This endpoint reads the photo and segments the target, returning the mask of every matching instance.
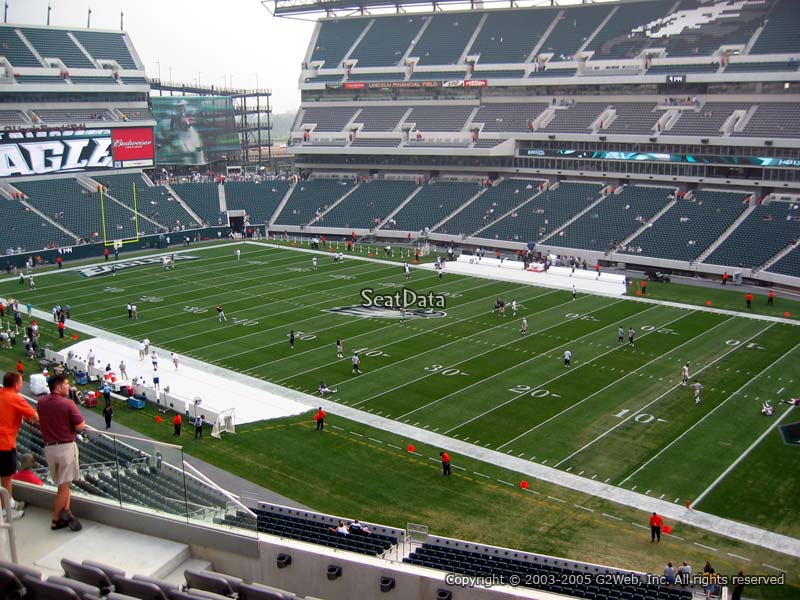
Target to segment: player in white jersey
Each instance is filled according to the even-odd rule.
[[[513,316],[516,316],[518,308],[518,304],[517,304],[516,300],[512,300],[511,306],[512,308]]]
[[[404,261],[403,266],[404,278],[409,280],[411,276],[410,271],[410,267],[408,263]]]
[[[173,363],[176,370],[179,368],[179,361],[180,363],[179,357],[176,353],[172,353],[171,355],[171,359]]]
[[[521,335],[526,335],[528,327],[528,322],[526,317],[523,317],[521,325]]]
[[[682,368],[682,380],[681,385],[685,387],[688,385],[688,381],[690,377],[689,370],[689,363],[685,363]]]
[[[342,338],[337,338],[336,344],[337,358],[343,358],[343,343]]]
[[[405,323],[407,314],[406,308],[402,305],[399,310],[400,312],[400,324]]]
[[[240,249],[236,249],[235,253],[237,261],[240,260],[240,256],[241,252]]]
[[[701,398],[702,384],[698,382],[696,379],[693,385],[694,391],[694,395],[695,403],[698,404],[701,402]]]
[[[313,270],[317,270],[317,265],[318,261],[317,257],[313,257],[312,260],[312,268]]]
[[[566,367],[570,367],[571,363],[572,354],[570,350],[566,350],[564,353],[564,366]]]

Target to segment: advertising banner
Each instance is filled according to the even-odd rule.
[[[138,167],[148,167],[154,165],[154,145],[152,128],[144,127],[120,128],[97,129],[58,129],[11,131],[0,132],[0,177],[25,176]]]
[[[231,97],[217,96],[177,96],[173,97],[152,97],[152,111],[156,120],[155,136],[157,165],[205,165],[225,157],[239,156],[240,144],[234,117],[233,103]]]

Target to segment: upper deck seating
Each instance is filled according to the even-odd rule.
[[[648,23],[666,15],[675,4],[674,0],[657,0],[649,2],[631,3],[619,6],[613,15],[591,41],[585,50],[594,52],[593,59],[599,60],[635,58],[649,44],[644,32],[633,33],[634,28],[643,23]]]
[[[430,21],[424,32],[415,45],[411,55],[419,58],[418,65],[448,65],[457,64],[482,16],[482,12],[445,12],[427,17]]]
[[[324,61],[323,68],[334,68],[338,67],[357,38],[370,21],[366,19],[332,19],[328,20],[320,20],[320,28],[311,59],[313,61]]]
[[[614,6],[602,5],[592,5],[575,8],[569,8],[565,9],[558,23],[548,36],[540,48],[538,53],[553,53],[552,61],[571,61],[578,50],[587,40],[598,26],[608,15]]]
[[[358,68],[385,66],[393,66],[399,64],[424,22],[424,17],[410,14],[398,16],[378,18],[374,20],[373,24],[349,56],[350,59],[358,59]]]
[[[548,8],[547,9],[529,10],[521,9],[487,11],[487,17],[478,35],[467,53],[471,55],[480,54],[479,65],[525,62],[542,36],[558,13],[560,9]]]
[[[773,8],[768,14],[766,24],[755,43],[750,50],[750,54],[760,54],[795,53],[800,51],[800,38],[797,34],[800,29],[800,13],[795,0],[777,0]]]
[[[21,32],[43,58],[58,58],[69,68],[95,68],[95,66],[72,40],[66,31],[56,29],[30,28],[20,28]]]
[[[81,30],[73,30],[72,33],[86,50],[96,59],[106,59],[116,61],[122,69],[137,69],[140,67],[136,63],[127,46],[125,41],[126,37],[124,33]]]
[[[0,56],[4,57],[15,67],[41,67],[42,65],[18,34],[17,29],[3,24],[0,28]]]

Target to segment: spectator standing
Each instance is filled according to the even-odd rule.
[[[451,458],[447,452],[443,451],[444,452],[440,452],[440,456],[442,465],[443,472],[443,476],[451,476]]]
[[[204,414],[196,417],[194,421],[195,431],[195,440],[202,437],[204,418]]]
[[[103,415],[106,425],[106,430],[111,428],[113,413],[113,409],[109,401],[105,406],[103,410]]]
[[[104,396],[105,406],[107,407],[111,405],[111,388],[108,382],[104,382],[102,389],[103,398]]]
[[[70,507],[72,482],[80,478],[78,451],[75,436],[86,428],[86,424],[75,403],[68,398],[70,384],[66,375],[54,375],[49,382],[50,394],[40,399],[38,405],[41,432],[51,477],[57,486],[57,492],[55,502],[51,529],[55,530],[67,527],[76,532],[82,528],[80,521],[71,513]]]
[[[651,539],[651,543],[661,540],[661,530],[663,523],[663,518],[655,512],[653,512],[650,518]]]
[[[3,376],[3,386],[0,390],[0,481],[3,487],[7,490],[12,503],[12,519],[17,519],[23,516],[24,503],[14,501],[12,493],[12,478],[17,469],[17,456],[16,447],[17,435],[23,419],[35,422],[39,420],[37,413],[19,393],[23,384],[23,379],[20,374],[10,371]]]
[[[316,430],[320,431],[324,430],[324,421],[326,414],[322,407],[319,407],[317,412],[313,418],[316,423]]]

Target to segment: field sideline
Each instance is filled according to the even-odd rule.
[[[231,247],[189,249],[199,259],[178,261],[176,270],[164,271],[157,265],[122,269],[116,276],[81,278],[72,270],[40,276],[35,291],[11,282],[0,283],[0,291],[47,312],[57,303],[70,303],[74,319],[132,339],[149,336],[157,347],[312,394],[321,380],[339,391],[328,400],[484,449],[682,506],[688,500],[704,511],[796,538],[800,528],[791,515],[800,484],[784,476],[796,466],[797,448],[782,443],[776,424],[797,421],[795,413],[779,400],[799,395],[793,365],[800,356],[800,330],[785,322],[580,294],[574,301],[569,292],[451,275],[438,282],[434,273],[416,269],[407,283],[398,265],[349,260],[334,266],[329,256],[320,256],[318,270],[312,270],[310,256],[282,248],[245,244],[238,262]],[[422,293],[445,293],[447,316],[407,320],[363,318],[327,309],[357,305],[364,286],[389,295],[404,285]],[[702,403],[695,404],[690,391],[679,384],[680,366],[687,362],[703,386]],[[498,316],[490,312],[497,296],[520,303],[519,315]],[[636,329],[635,345],[617,343],[617,327]],[[124,306],[129,299],[139,302],[140,320],[129,322]],[[350,354],[359,349],[363,374],[351,375]],[[764,399],[771,399],[777,414],[771,419],[758,414]],[[212,308],[222,302],[230,321],[219,325]],[[752,515],[730,493],[757,503]],[[335,338],[344,338],[345,358],[336,359]],[[529,334],[520,336],[521,317],[529,319]],[[564,368],[563,351],[573,352],[572,366]],[[287,343],[290,329],[298,338],[294,350]]]

